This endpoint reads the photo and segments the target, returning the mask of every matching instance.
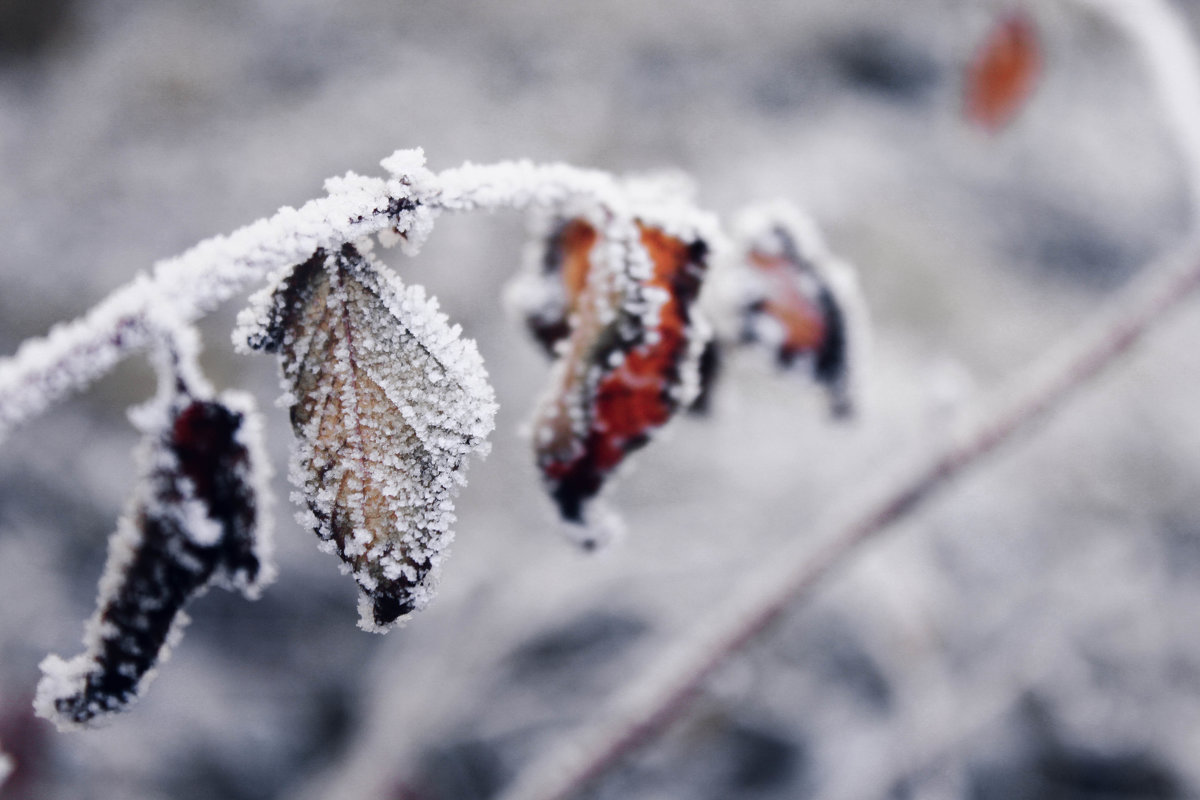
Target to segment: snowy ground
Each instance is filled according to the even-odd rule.
[[[418,260],[387,254],[406,281],[424,283],[479,344],[502,403],[491,457],[473,468],[459,504],[458,539],[435,603],[406,628],[380,639],[355,629],[354,585],[292,520],[279,482],[279,580],[255,604],[216,590],[195,603],[186,637],[136,710],[102,731],[60,736],[28,710],[43,655],[77,653],[110,532],[130,488],[134,434],[123,414],[153,390],[148,368],[133,362],[6,440],[0,459],[0,747],[18,763],[0,798],[481,798],[493,796],[526,762],[602,710],[605,699],[721,607],[722,599],[891,458],[945,437],[962,409],[1072,330],[1152,257],[1180,240],[1190,214],[1180,165],[1136,56],[1108,24],[1064,1],[1036,4],[1047,56],[1045,79],[1017,124],[991,138],[960,119],[962,69],[996,7],[948,0],[722,4],[603,2],[409,3],[254,0],[200,4],[15,0],[0,21],[0,352],[78,313],[158,259],[320,193],[322,179],[349,170],[379,175],[378,160],[400,147],[423,146],[434,168],[520,157],[621,171],[676,166],[697,177],[702,204],[724,215],[751,201],[785,196],[804,204],[822,224],[832,247],[858,265],[876,329],[869,414],[853,428],[829,424],[813,386],[773,375],[751,357],[731,365],[708,420],[682,420],[646,450],[612,493],[631,529],[627,540],[600,554],[582,554],[557,534],[520,431],[545,377],[545,362],[496,301],[519,262],[524,230],[518,216],[444,218]],[[1195,302],[1062,414],[889,535],[719,675],[681,724],[597,786],[601,798],[1176,798],[1200,793],[1200,494],[1198,310]],[[206,365],[218,385],[248,387],[268,410],[278,389],[270,359],[236,357],[228,340],[236,303],[206,321]],[[281,473],[291,433],[279,411],[267,434]]]

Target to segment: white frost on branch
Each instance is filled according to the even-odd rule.
[[[179,326],[196,320],[242,290],[308,259],[318,249],[331,250],[378,235],[384,245],[399,243],[410,256],[420,247],[441,212],[540,207],[562,210],[614,209],[616,217],[632,218],[639,215],[637,192],[607,173],[560,164],[536,165],[524,160],[483,166],[470,164],[436,174],[425,168],[422,150],[399,150],[381,162],[391,177],[384,179],[349,174],[326,182],[327,195],[297,208],[283,207],[274,215],[229,234],[208,239],[177,257],[158,262],[149,275],[143,273],[75,321],[55,326],[46,336],[27,340],[12,357],[0,360],[0,440],[14,427],[37,415],[58,400],[105,374],[125,356],[150,346],[163,319]],[[659,223],[672,231],[693,233],[714,243],[720,238],[714,218],[686,202],[659,203]]]
[[[54,327],[47,336],[26,341],[12,357],[0,361],[0,439],[14,426],[44,411],[49,405],[106,373],[126,355],[150,346],[160,319],[180,324],[197,320],[221,302],[280,269],[305,261],[318,247],[334,247],[393,228],[405,230],[414,218],[411,189],[398,178],[387,180],[350,175],[330,182],[331,194],[296,209],[284,206],[272,218],[261,220],[227,235],[208,239],[179,256],[157,263],[150,275],[142,274],[110,295],[80,319]],[[414,163],[422,158],[418,151],[407,157]]]

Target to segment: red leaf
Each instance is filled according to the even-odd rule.
[[[654,430],[666,423],[694,387],[698,351],[689,311],[700,287],[705,267],[706,246],[700,241],[689,243],[639,222],[639,244],[649,256],[653,271],[647,276],[593,274],[594,270],[605,268],[595,254],[607,244],[591,224],[576,218],[557,229],[549,244],[546,265],[557,270],[564,289],[562,315],[556,320],[546,316],[539,338],[549,350],[560,340],[549,331],[569,329],[551,392],[540,408],[535,426],[537,461],[547,485],[566,521],[585,523],[585,507],[624,458],[648,441]],[[647,315],[636,309],[641,304],[659,302],[652,329],[646,326]]]
[[[967,71],[965,95],[964,114],[969,121],[991,132],[996,132],[1012,120],[1031,94],[1042,65],[1041,51],[1035,26],[1029,16],[1023,11],[1014,11],[999,20],[976,53]]]
[[[814,225],[789,207],[757,209],[740,222],[745,281],[739,294],[741,341],[756,342],[767,349],[781,370],[807,371],[828,390],[833,414],[845,417],[854,411],[854,383],[852,375],[863,335],[863,324],[856,285],[852,271],[829,253]]]

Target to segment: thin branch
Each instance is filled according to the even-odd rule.
[[[206,240],[181,255],[157,264],[151,275],[143,274],[113,293],[79,319],[54,327],[46,337],[27,340],[12,357],[0,361],[0,440],[12,428],[37,415],[70,392],[82,388],[104,374],[126,356],[151,346],[157,331],[192,322],[249,285],[278,270],[306,260],[314,250],[365,237],[400,223],[400,215],[412,208],[399,181],[348,177],[332,183],[329,196],[309,202],[299,209],[283,208],[268,220],[261,220],[227,235]]]
[[[621,181],[606,173],[559,164],[537,165],[525,161],[457,167],[434,175],[425,168],[421,150],[398,151],[381,162],[392,178],[369,178],[352,174],[326,182],[328,196],[308,202],[299,209],[288,208],[230,234],[206,240],[179,256],[157,263],[151,275],[142,274],[112,294],[79,319],[55,327],[47,336],[25,341],[14,356],[0,360],[0,441],[11,429],[45,411],[50,405],[102,376],[126,356],[147,348],[158,334],[195,321],[245,288],[263,281],[276,272],[307,260],[318,248],[333,250],[376,234],[400,236],[410,254],[420,247],[441,211],[470,211],[541,206],[605,211],[609,216],[635,217],[651,202],[665,226],[701,232],[712,244],[721,237],[713,217],[695,208],[689,197],[653,190],[654,182]]]
[[[718,619],[710,618],[619,697],[599,722],[523,772],[504,795],[505,800],[549,800],[573,796],[684,712],[710,675],[840,567],[844,566],[868,543],[923,506],[953,479],[982,464],[987,455],[1063,407],[1076,391],[1090,383],[1165,319],[1167,313],[1200,287],[1200,240],[1192,239],[1179,253],[1150,269],[1117,297],[1105,314],[1013,382],[1014,390],[1001,396],[993,412],[977,416],[981,420],[909,467],[895,472],[905,478],[884,482],[872,501],[855,495],[856,515],[837,514],[815,537],[824,544],[815,552],[802,541],[782,553],[774,551],[762,571],[756,571],[732,600],[722,605],[729,611]]]

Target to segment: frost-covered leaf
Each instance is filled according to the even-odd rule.
[[[1036,29],[1032,20],[1026,12],[1017,9],[998,20],[968,66],[964,96],[964,114],[969,121],[992,132],[999,130],[1010,122],[1028,99],[1041,70],[1041,53]]]
[[[217,400],[195,399],[182,390],[136,416],[147,432],[140,456],[142,478],[130,507],[110,541],[108,560],[99,588],[98,610],[86,627],[84,653],[68,661],[52,655],[44,659],[35,705],[38,713],[64,729],[85,726],[129,707],[145,689],[187,621],[183,606],[213,583],[254,596],[273,573],[260,523],[262,508],[258,488],[263,478],[256,420],[248,397],[234,393]]]
[[[533,429],[537,464],[564,520],[584,526],[583,542],[591,547],[603,534],[585,514],[586,505],[599,493],[610,473],[697,393],[697,361],[707,333],[693,318],[692,307],[700,288],[706,265],[707,246],[699,236],[686,240],[644,222],[630,223],[625,231],[616,223],[603,230],[587,219],[575,218],[554,224],[545,245],[540,280],[544,290],[525,294],[530,298],[541,296],[542,304],[526,306],[526,322],[544,348],[558,355],[550,387],[538,410]]]
[[[279,354],[296,443],[291,476],[308,510],[301,517],[338,554],[361,588],[360,627],[380,631],[430,601],[438,568],[452,539],[453,496],[462,483],[468,455],[485,452],[497,405],[474,341],[461,339],[459,326],[451,327],[421,286],[405,287],[399,279],[348,244],[338,252],[319,251],[258,296],[240,319],[238,332],[253,348]]]
[[[865,323],[853,270],[830,255],[814,223],[788,204],[776,204],[748,210],[737,221],[740,263],[733,266],[738,276],[733,303],[737,309],[739,336],[743,342],[756,342],[768,348],[778,366],[786,370],[810,370],[814,378],[828,389],[832,411],[840,417],[853,412],[855,400],[854,371],[858,369]]]

